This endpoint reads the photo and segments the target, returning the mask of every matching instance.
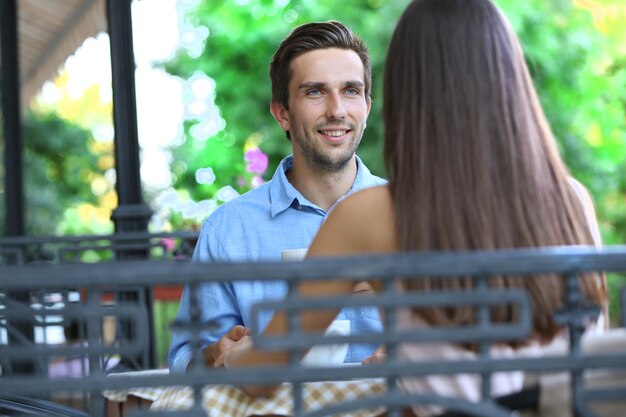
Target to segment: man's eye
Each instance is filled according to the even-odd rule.
[[[349,88],[347,89],[346,90],[346,94],[351,95],[359,95],[360,93],[360,91],[358,89],[354,88]]]
[[[317,96],[321,94],[321,91],[318,89],[311,89],[306,92],[306,95],[311,96]]]

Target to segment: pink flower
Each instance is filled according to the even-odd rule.
[[[176,243],[173,238],[165,238],[161,239],[161,243],[162,243],[166,250],[166,251],[171,252],[176,248]]]
[[[256,147],[249,150],[245,153],[244,158],[247,162],[247,166],[246,168],[247,172],[252,173],[263,174],[268,166],[268,156],[264,153],[257,147]]]

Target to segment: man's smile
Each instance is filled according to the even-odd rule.
[[[318,129],[318,133],[322,135],[327,141],[336,143],[341,142],[346,139],[349,133],[352,132],[352,129],[344,128],[331,128],[327,129]]]

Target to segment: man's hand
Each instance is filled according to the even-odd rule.
[[[372,355],[363,360],[362,364],[365,365],[379,363],[384,363],[386,359],[386,350],[384,345],[380,345],[375,351]]]
[[[236,342],[232,344],[230,348],[224,351],[216,360],[214,366],[219,367],[231,368],[233,362],[237,362],[241,366],[249,366],[249,364],[242,363],[242,357],[247,355],[250,360],[250,351],[253,350],[253,344],[251,336],[246,335]],[[273,394],[280,385],[264,385],[262,386],[252,385],[250,386],[239,386],[240,389],[249,396],[254,398],[261,397],[265,397]]]
[[[219,367],[224,365],[221,363],[217,364],[216,361],[224,352],[230,349],[242,338],[251,334],[251,330],[248,328],[240,325],[236,325],[221,338],[216,342],[206,347],[203,352],[204,359],[207,366],[212,366]]]
[[[374,290],[370,283],[367,281],[361,281],[357,283],[356,283],[353,289],[353,294],[359,294],[372,295],[374,294]]]
[[[249,350],[252,346],[252,339],[250,336],[246,335],[236,342],[232,343],[228,349],[224,350],[220,356],[215,360],[214,367],[224,367],[229,368],[229,359],[235,357],[244,353]]]

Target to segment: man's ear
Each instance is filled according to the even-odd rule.
[[[290,127],[289,115],[287,109],[280,103],[276,101],[270,101],[270,110],[273,116],[279,124],[285,131],[289,131]]]
[[[367,115],[369,115],[371,109],[372,99],[371,101],[371,96],[368,96],[366,100],[367,108]]]

